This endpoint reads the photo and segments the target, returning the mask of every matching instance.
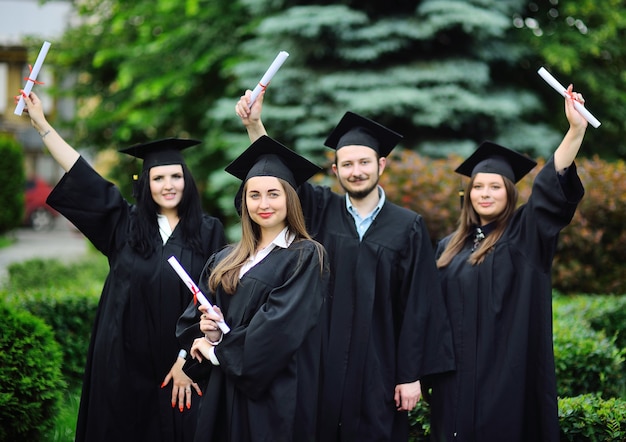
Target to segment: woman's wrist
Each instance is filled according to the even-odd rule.
[[[50,134],[53,130],[53,129],[48,123],[47,125],[44,121],[44,124],[37,124],[37,128],[38,132],[42,139],[43,139]]]
[[[215,346],[222,342],[223,337],[223,333],[222,333],[217,341],[213,341],[208,335],[205,335],[205,340],[207,340],[210,345]]]

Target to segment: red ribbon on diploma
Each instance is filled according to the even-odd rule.
[[[196,285],[192,283],[188,285],[192,292],[193,296],[194,305],[197,305],[198,300],[197,299],[197,294],[201,292],[200,291],[199,288],[195,286]]]
[[[35,84],[42,85],[46,83],[30,78],[31,77],[29,77],[24,77],[24,80],[33,82]],[[32,73],[33,69],[32,65],[29,64],[28,66],[29,68],[29,72]]]

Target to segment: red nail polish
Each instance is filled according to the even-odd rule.
[[[191,404],[189,403],[186,404],[188,410],[189,409],[191,408]]]
[[[171,404],[173,409],[175,406],[175,401],[171,401],[173,402]]]
[[[202,392],[200,391],[199,390],[198,394],[201,398],[202,396]]]
[[[161,383],[161,388],[165,387],[166,383],[164,380],[162,384]]]
[[[182,405],[179,407],[180,412],[183,412],[184,408]]]

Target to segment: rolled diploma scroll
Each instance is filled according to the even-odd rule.
[[[168,260],[169,263],[176,272],[181,279],[186,284],[189,289],[197,298],[201,304],[205,306],[211,311],[215,313],[212,305],[196,285],[191,278],[177,260],[175,256],[171,256]],[[227,334],[230,330],[227,324],[223,321],[215,321],[224,334]]]
[[[29,95],[31,91],[35,81],[43,64],[45,58],[51,45],[48,41],[44,41],[44,42],[31,72],[30,72],[27,80],[25,85],[23,89],[25,94]],[[21,116],[25,105],[25,103],[23,98],[20,94],[20,98],[18,102],[14,111],[15,115]]]
[[[567,88],[566,88],[557,81],[545,68],[541,67],[538,71],[538,74],[551,86],[565,98]],[[599,127],[601,124],[582,104],[574,100],[574,106],[579,113],[595,128]]]
[[[268,69],[252,92],[249,107],[252,107],[259,94],[266,88],[271,80],[275,74],[285,61],[289,55],[286,51],[281,51],[276,57]]]

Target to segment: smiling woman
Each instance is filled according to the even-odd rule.
[[[555,255],[560,231],[570,223],[584,192],[574,161],[586,132],[587,122],[574,106],[574,100],[583,100],[570,86],[565,101],[565,112],[570,126],[561,143],[535,178],[531,195],[526,203],[518,207],[515,184],[536,165],[535,161],[515,151],[488,141],[483,143],[455,171],[470,178],[466,191],[470,198],[464,200],[456,231],[441,241],[436,252],[441,285],[453,328],[457,370],[432,380],[431,411],[431,439],[435,441],[466,440],[522,442],[540,440],[546,442],[559,441],[559,427],[552,325],[552,262]]]
[[[154,201],[159,207],[160,214],[167,217],[173,230],[178,221],[178,206],[182,199],[185,185],[182,165],[166,165],[164,166],[156,166],[150,169],[149,181],[151,194]]]
[[[254,440],[277,440],[300,441],[316,440],[317,387],[320,379],[320,361],[322,345],[322,331],[320,320],[325,299],[327,276],[324,250],[320,244],[312,240],[307,232],[296,188],[321,169],[269,137],[261,137],[227,167],[226,171],[242,180],[242,238],[240,242],[217,253],[209,259],[200,281],[201,292],[209,293],[217,312],[200,314],[192,302],[178,323],[178,333],[191,344],[190,355],[200,362],[191,361],[184,367],[197,382],[205,375],[208,379],[198,422],[198,440],[217,440],[229,442],[244,442]],[[216,320],[225,320],[231,327],[230,333],[223,335],[215,324]],[[197,323],[204,335],[197,333]]]
[[[176,356],[181,348],[174,333],[177,320],[189,301],[189,293],[166,261],[174,255],[192,278],[197,279],[207,258],[225,242],[222,225],[217,219],[202,213],[199,192],[183,158],[181,150],[201,143],[196,140],[169,138],[131,146],[121,151],[143,160],[142,172],[134,187],[135,205],[126,201],[117,187],[103,178],[57,133],[44,116],[42,104],[36,94],[23,95],[31,122],[53,157],[66,172],[49,196],[48,202],[71,222],[107,257],[110,268],[99,303],[87,358],[75,440],[89,442],[152,440],[167,442],[193,441],[197,403],[191,396],[201,390],[182,371],[184,359]]]

